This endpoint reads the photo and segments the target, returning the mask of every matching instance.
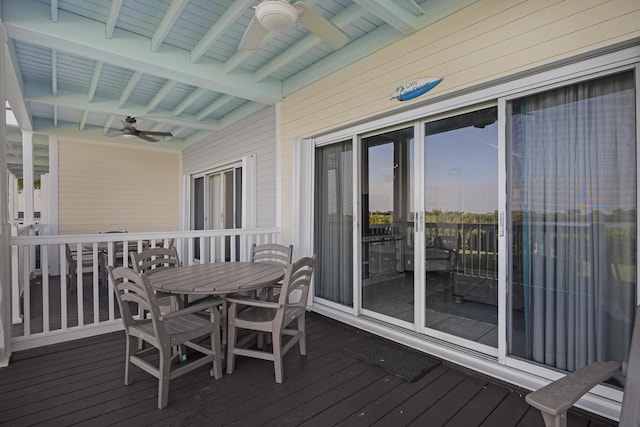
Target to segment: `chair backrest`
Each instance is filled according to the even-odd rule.
[[[626,367],[626,375],[620,421],[620,426],[636,426],[640,425],[640,306],[636,306],[636,310],[630,350],[628,361]]]
[[[179,266],[180,264],[178,253],[175,247],[169,248],[158,247],[154,248],[148,248],[138,253],[134,252],[130,252],[131,262],[134,270],[139,273],[143,273],[149,275],[171,268]]]
[[[69,266],[69,270],[70,272],[74,272],[77,264],[75,258],[74,258],[70,247],[69,244],[65,244],[65,249],[66,259]]]
[[[291,314],[297,314],[298,311],[304,311],[307,304],[309,289],[313,272],[315,267],[316,255],[309,257],[304,257],[291,264],[288,265],[282,284],[278,301],[280,306],[279,312],[276,316],[276,320],[282,320],[283,316]]]
[[[257,245],[254,243],[251,248],[251,252],[250,256],[251,262],[262,262],[286,266],[291,263],[293,252],[293,245],[286,246],[278,244],[265,244]]]
[[[140,274],[128,267],[116,267],[110,266],[106,268],[112,280],[123,323],[128,334],[130,328],[150,321],[153,323],[155,335],[158,340],[168,340],[168,334],[164,325],[160,320],[161,313],[159,309],[154,291],[148,277],[144,274]],[[150,313],[150,319],[146,316],[140,316],[139,313]]]

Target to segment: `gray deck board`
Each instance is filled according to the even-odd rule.
[[[124,332],[119,332],[16,353],[9,367],[0,369],[0,426],[64,426],[69,425],[92,426],[179,426],[262,425],[285,426],[358,426],[379,425],[516,426],[529,427],[542,425],[542,416],[526,404],[523,391],[448,363],[441,364],[412,384],[389,374],[379,367],[361,362],[340,350],[347,345],[363,338],[365,333],[316,314],[308,315],[308,355],[302,358],[294,347],[285,357],[284,383],[275,384],[271,362],[238,357],[234,373],[217,380],[209,376],[208,366],[171,381],[168,407],[162,410],[157,409],[157,380],[134,367],[134,384],[124,386]],[[616,424],[572,409],[569,422],[572,426],[602,427]]]

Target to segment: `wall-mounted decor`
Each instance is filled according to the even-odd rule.
[[[442,77],[423,77],[406,82],[397,88],[393,94],[391,99],[396,99],[400,101],[405,101],[413,99],[424,94],[432,89],[442,81]]]

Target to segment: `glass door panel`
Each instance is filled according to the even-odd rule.
[[[410,200],[412,200],[414,130],[413,126],[362,139],[362,258],[361,262],[362,274],[362,308],[404,321],[413,322],[414,316],[413,254],[411,244],[413,237],[413,215],[410,208]]]
[[[463,338],[497,348],[497,276],[498,256],[497,247],[498,173],[498,142],[497,107],[477,111],[426,123],[425,130],[425,275],[424,281],[426,300],[425,326]]]
[[[193,179],[192,229],[222,230],[242,227],[242,167],[237,167],[217,172],[206,173]],[[229,237],[219,237],[210,242],[205,242],[205,252],[200,255],[200,238],[194,239],[195,258],[216,261],[229,261],[233,258],[231,254],[231,241]],[[235,259],[239,259],[240,247],[238,238],[236,241]]]
[[[510,214],[513,250],[510,259],[512,297],[509,324],[509,353],[560,370],[573,371],[595,361],[624,360],[628,354],[637,298],[637,183],[636,100],[635,75],[629,71],[513,100],[509,105],[507,137],[510,151]]]

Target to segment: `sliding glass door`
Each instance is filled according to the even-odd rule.
[[[413,171],[414,151],[414,127],[412,126],[361,138],[362,163],[361,176],[361,201],[362,211],[361,246],[362,308],[406,322],[413,322],[414,312],[413,239],[413,217],[412,202],[414,179]]]
[[[637,302],[637,90],[634,70],[522,95],[505,96],[480,106],[355,135],[348,139],[315,148],[314,243],[319,262],[315,283],[315,297],[341,310],[386,322],[517,364],[525,362],[571,371],[596,360],[623,360],[629,349],[632,322]]]
[[[510,152],[510,212],[512,236],[509,345],[509,352],[513,355],[558,369],[572,371],[594,361],[623,360],[628,353],[636,302],[637,188],[636,120],[634,74],[630,71],[512,100],[509,104],[507,134]]]
[[[498,141],[497,108],[491,107],[476,111],[427,122],[425,126],[424,153],[424,201],[425,276],[422,281],[425,295],[425,327],[497,348],[498,276],[498,237],[497,233],[498,189]]]

